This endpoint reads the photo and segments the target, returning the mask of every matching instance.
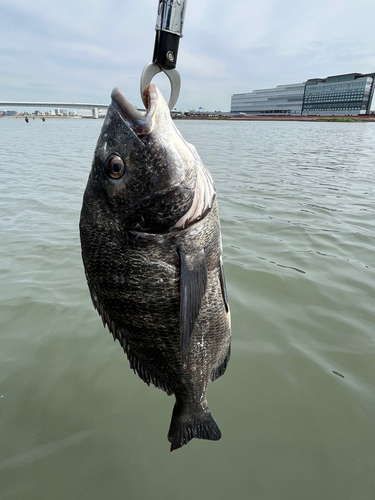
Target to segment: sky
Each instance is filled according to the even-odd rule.
[[[183,35],[180,41],[177,67],[182,79],[181,93],[176,108],[184,111],[201,107],[205,110],[229,111],[231,95],[284,84],[303,82],[310,78],[324,78],[331,75],[356,72],[361,73],[375,72],[375,0],[188,0]],[[116,86],[121,88],[126,98],[136,106],[142,107],[139,88],[142,69],[152,59],[155,36],[155,28],[158,0],[31,0],[0,0],[0,100],[109,103],[111,90]],[[170,89],[166,76],[161,74],[153,79],[168,101]]]

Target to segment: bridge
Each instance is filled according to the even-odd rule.
[[[97,104],[83,103],[43,102],[31,102],[9,101],[0,101],[0,109],[3,107],[30,107],[37,108],[41,107],[54,108],[58,108],[91,109],[93,118],[98,118],[98,109],[107,109],[109,105],[107,104]]]

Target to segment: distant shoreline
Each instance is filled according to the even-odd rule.
[[[322,122],[375,122],[375,115],[351,116],[326,116],[328,117],[320,116],[264,116],[258,115],[256,116],[234,116],[230,117],[224,116],[220,117],[212,116],[196,116],[178,117],[173,119],[180,120],[215,120],[244,121],[292,121],[315,122],[315,121]]]
[[[25,119],[26,117],[30,120],[35,119],[88,119],[93,119],[93,117],[91,116],[68,116],[46,115],[16,115],[18,116],[12,115],[14,116],[0,116],[0,118],[22,119]],[[102,119],[105,117],[98,117],[98,119]]]
[[[203,120],[222,121],[222,120],[229,121],[291,121],[314,122],[375,122],[375,115],[349,116],[326,116],[328,117],[320,116],[264,116],[260,115],[248,116],[203,116],[195,116],[173,117],[173,120],[179,121],[180,120]],[[23,119],[28,118],[29,120],[36,119],[93,119],[93,116],[67,116],[43,115],[39,116],[27,115],[18,115],[16,116],[0,116],[0,118]],[[99,117],[96,119],[102,119],[105,117]]]

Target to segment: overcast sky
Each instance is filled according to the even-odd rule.
[[[230,111],[230,95],[283,84],[303,82],[310,78],[353,72],[375,72],[375,0],[188,0],[183,37],[180,42],[177,68],[182,78],[181,95],[176,107],[183,110],[197,109]],[[158,0],[0,0],[0,100],[94,102],[108,103],[113,86],[119,86],[134,105],[141,106],[139,83],[142,68],[152,59]],[[169,82],[163,74],[153,80],[169,98]]]

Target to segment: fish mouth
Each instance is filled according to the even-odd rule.
[[[118,112],[127,124],[135,133],[140,138],[146,136],[152,131],[155,126],[155,122],[158,109],[164,107],[160,104],[163,99],[160,99],[161,95],[160,93],[154,84],[150,84],[143,92],[143,97],[146,104],[146,114],[143,114],[125,98],[122,92],[118,87],[114,88],[111,94],[112,105]],[[167,114],[170,119],[169,109],[165,102],[168,112]]]
[[[147,115],[148,114],[144,115],[134,106],[125,98],[121,90],[117,87],[112,90],[111,96],[112,102],[111,104],[117,111],[127,124],[134,132],[138,137],[147,136],[151,131],[152,127],[152,123]]]

